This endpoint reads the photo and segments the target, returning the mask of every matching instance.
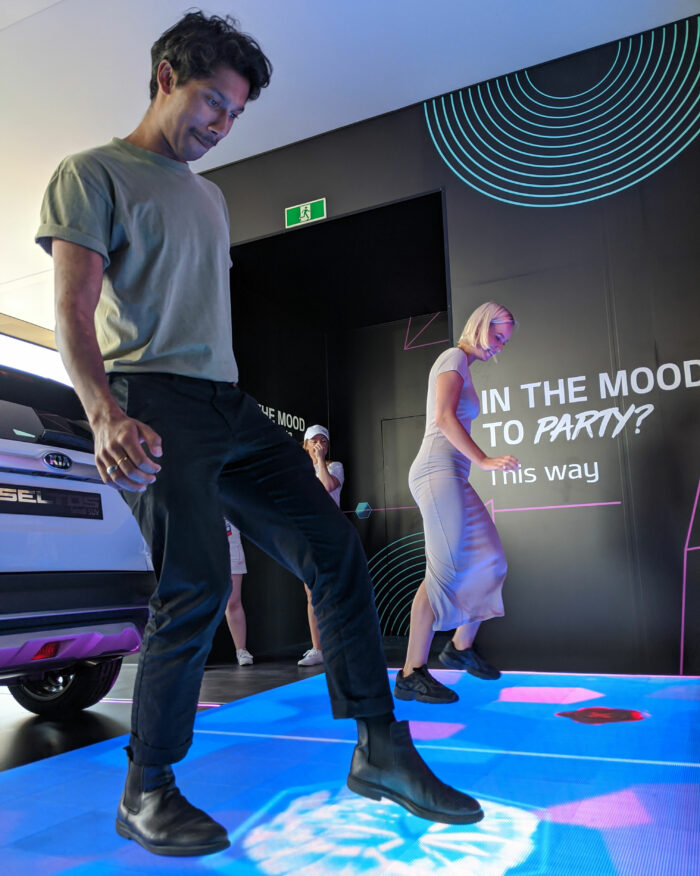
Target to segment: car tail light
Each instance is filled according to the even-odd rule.
[[[40,660],[54,657],[58,654],[59,646],[59,642],[48,642],[43,645],[32,658],[32,660]]]

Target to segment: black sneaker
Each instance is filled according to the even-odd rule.
[[[394,692],[395,697],[402,700],[415,700],[432,704],[451,703],[456,702],[459,698],[455,692],[438,681],[430,675],[427,669],[427,664],[415,669],[411,675],[405,678],[401,669],[397,674]]]
[[[496,680],[500,678],[501,673],[480,656],[473,647],[459,651],[450,639],[438,656],[441,663],[447,667],[466,671],[477,677],[486,680]]]

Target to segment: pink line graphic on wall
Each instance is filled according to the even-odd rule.
[[[685,627],[686,615],[687,576],[688,558],[688,554],[693,551],[700,550],[700,545],[690,546],[690,541],[700,497],[700,479],[699,479],[689,523],[684,548],[683,558],[682,589],[681,626],[680,651],[680,663],[679,674],[683,676],[684,662]]]
[[[413,317],[409,317],[403,349],[405,351],[449,342],[449,338],[442,339],[420,344],[415,343],[416,339],[424,332],[443,311],[439,311],[433,315],[423,327],[409,340],[409,336]]]
[[[550,510],[559,510],[577,508],[598,507],[619,505],[623,504],[620,500],[614,501],[570,504],[543,506],[538,506],[520,507],[503,509],[495,507],[494,499],[490,499],[484,503],[491,516],[494,521],[496,513],[503,513]]]
[[[556,505],[521,507],[501,509],[495,508],[494,499],[483,502],[493,520],[496,513],[502,513],[549,510],[611,506],[623,504],[620,500],[613,501]],[[371,507],[368,502],[358,503],[357,508],[343,511],[346,515],[355,513],[359,516],[366,517],[375,512],[385,512],[403,510],[416,510],[418,505],[383,507],[379,508]],[[357,509],[362,509],[362,515]],[[690,550],[700,549],[699,548],[691,548]]]

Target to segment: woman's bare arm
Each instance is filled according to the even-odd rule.
[[[458,419],[456,412],[464,380],[457,371],[447,371],[438,375],[436,385],[436,424],[454,447],[467,458],[484,470],[513,470],[519,467],[518,460],[512,456],[488,457],[474,441]]]

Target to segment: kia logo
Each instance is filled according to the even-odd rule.
[[[52,468],[62,470],[69,470],[72,466],[72,460],[65,454],[57,452],[51,452],[43,455],[43,460],[46,465]]]

